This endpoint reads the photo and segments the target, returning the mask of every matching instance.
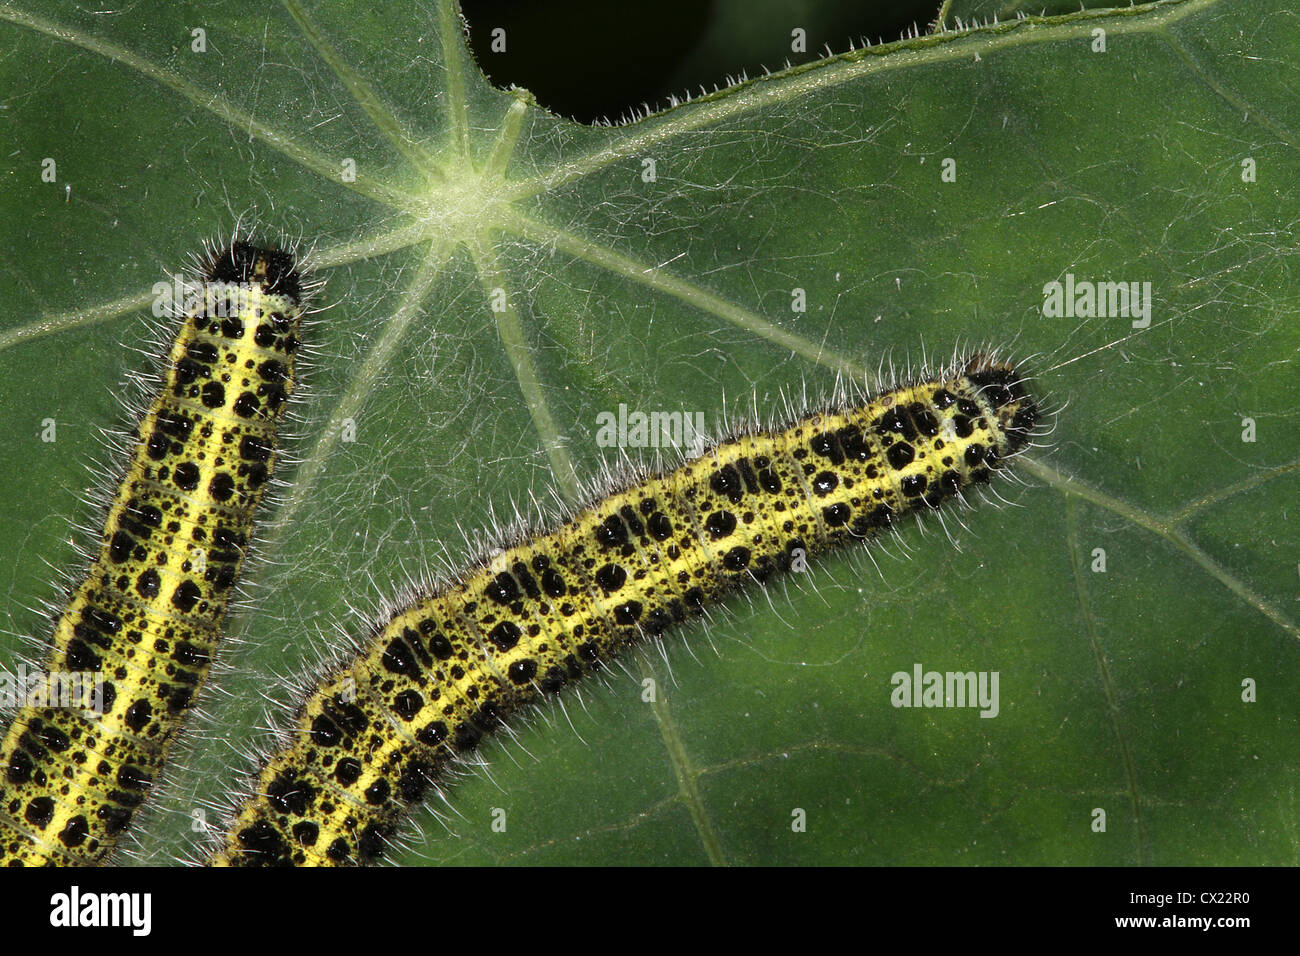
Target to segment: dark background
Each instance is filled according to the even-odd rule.
[[[462,9],[470,25],[470,43],[479,64],[494,84],[504,88],[513,84],[530,90],[549,111],[584,122],[617,121],[646,110],[667,108],[669,96],[725,84],[728,75],[762,75],[764,65],[773,71],[826,56],[826,44],[837,54],[867,38],[871,43],[892,42],[913,26],[924,34],[937,14],[939,0],[719,0],[462,0]],[[791,52],[791,31],[797,26],[807,31],[807,52]],[[499,26],[506,31],[506,52],[491,52],[492,30]]]

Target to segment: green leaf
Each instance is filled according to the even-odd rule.
[[[34,602],[56,595],[52,570],[76,567],[67,521],[89,515],[76,499],[101,428],[121,422],[120,382],[143,365],[150,289],[238,217],[309,239],[326,283],[309,337],[314,352],[279,501],[267,511],[244,608],[231,615],[225,658],[135,845],[135,859],[161,863],[195,851],[194,812],[218,801],[268,738],[263,708],[292,701],[292,678],[366,629],[351,607],[372,608],[414,575],[464,561],[462,529],[483,530],[529,496],[568,495],[619,459],[595,444],[596,415],[618,408],[701,411],[713,427],[746,407],[771,416],[789,394],[828,394],[836,380],[986,342],[1028,360],[1055,409],[1055,431],[998,490],[1014,507],[983,505],[841,557],[729,606],[485,747],[490,772],[467,774],[425,812],[399,863],[1293,863],[1298,744],[1300,431],[1296,423],[1298,119],[1293,88],[1300,24],[1281,3],[1190,0],[924,38],[825,60],[618,128],[582,128],[486,84],[467,55],[452,6],[293,2],[246,15],[241,4],[146,4],[103,15],[71,3],[0,5],[0,122],[6,136],[0,388],[5,465],[0,470],[0,589],[9,596],[0,663],[13,663],[24,635],[45,633]],[[891,674],[923,669],[1000,673],[1000,713],[891,707]],[[1064,278],[1152,283],[1151,325],[1135,330],[1130,317],[1044,317],[1044,285]],[[44,418],[58,421],[58,441],[39,440]],[[40,181],[44,158],[56,159],[57,182]],[[207,53],[192,53],[193,29],[206,30]],[[806,290],[807,312],[791,312],[793,289]],[[1106,53],[1090,49],[1097,25],[1107,30]]]

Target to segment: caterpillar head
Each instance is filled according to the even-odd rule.
[[[1027,447],[1040,413],[1037,405],[1026,389],[1027,376],[1010,363],[982,353],[976,353],[966,363],[962,371],[993,410],[1006,444],[998,450],[999,457],[1006,459]]]
[[[299,302],[302,296],[301,278],[291,253],[279,249],[259,247],[243,240],[235,242],[214,257],[207,271],[206,279],[211,282],[229,282],[243,285],[256,284],[263,287],[267,292],[280,294]]]

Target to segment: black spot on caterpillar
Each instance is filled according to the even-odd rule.
[[[206,678],[232,591],[243,563],[255,513],[275,461],[279,423],[294,385],[304,290],[302,277],[291,253],[238,241],[207,260],[193,303],[180,306],[181,320],[162,373],[161,386],[132,433],[128,464],[110,502],[96,555],[56,620],[47,668],[49,674],[93,674],[100,682],[96,701],[77,710],[56,705],[20,707],[0,748],[0,865],[88,865],[105,860],[145,799],[186,712]]]
[[[321,680],[297,716],[289,744],[266,761],[253,796],[242,805],[211,862],[217,865],[340,865],[377,862],[407,811],[506,718],[605,665],[626,647],[689,620],[732,591],[786,570],[803,557],[876,536],[908,514],[936,509],[969,487],[983,483],[1027,445],[1039,413],[1016,367],[977,355],[957,368],[885,391],[851,408],[820,411],[779,429],[737,435],[671,471],[641,475],[542,534],[528,535],[377,625],[370,643],[354,661]]]

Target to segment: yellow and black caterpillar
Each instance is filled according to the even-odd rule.
[[[0,865],[73,865],[102,863],[145,798],[188,707],[204,681],[276,453],[278,427],[293,386],[302,312],[303,281],[291,254],[238,241],[209,259],[194,301],[181,306],[181,323],[163,370],[161,387],[133,432],[129,463],[111,501],[97,554],[57,618],[47,667],[50,673],[95,673],[100,689],[91,711],[56,706],[20,706],[0,749]]]
[[[840,544],[870,538],[912,513],[934,509],[990,475],[1028,444],[1039,412],[1015,366],[978,355],[953,369],[885,392],[852,407],[818,412],[777,430],[741,434],[668,472],[638,476],[548,532],[528,535],[391,616],[353,662],[323,679],[297,715],[289,743],[263,766],[255,794],[242,805],[211,862],[218,865],[338,865],[374,862],[381,857],[407,809],[505,718],[603,665],[625,647],[693,617],[729,592]]]

